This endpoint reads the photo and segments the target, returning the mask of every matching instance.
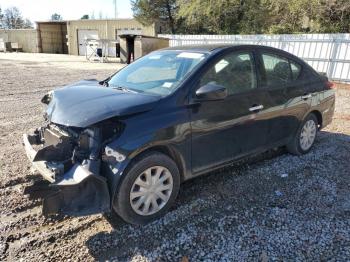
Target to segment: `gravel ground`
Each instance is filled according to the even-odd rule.
[[[320,133],[313,149],[309,154],[299,157],[289,155],[282,149],[252,157],[233,166],[183,184],[176,204],[165,217],[146,226],[129,226],[115,217],[99,215],[79,218],[44,218],[41,214],[40,201],[31,199],[23,193],[24,188],[39,180],[40,176],[32,174],[30,164],[26,158],[21,143],[21,134],[41,124],[43,108],[39,100],[48,90],[85,78],[103,79],[118,68],[118,64],[90,64],[77,57],[44,55],[0,54],[0,237],[0,261],[59,260],[85,261],[100,260],[123,261],[232,261],[252,260],[271,261],[276,260],[307,261],[322,260],[345,261],[350,259],[350,115],[350,87],[338,84],[335,116],[332,124]],[[54,58],[59,61],[49,62]]]

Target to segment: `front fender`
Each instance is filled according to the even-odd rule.
[[[158,143],[146,142],[145,137],[138,139],[138,141],[134,141],[136,147],[132,150],[128,151],[123,161],[119,161],[115,158],[108,158],[103,161],[102,167],[102,172],[106,177],[108,182],[109,190],[111,196],[110,201],[111,199],[111,205],[113,208],[113,201],[123,178],[125,177],[127,169],[130,164],[135,157],[147,151],[160,146],[169,147],[169,145],[165,143]],[[112,150],[119,153],[122,152],[126,152],[120,148],[114,149],[109,145],[107,145],[108,150]],[[140,146],[138,148],[136,144]],[[170,150],[175,150],[174,148]]]
[[[159,134],[144,134],[122,145],[118,144],[118,141],[114,141],[106,146],[105,153],[106,157],[103,162],[102,167],[102,171],[107,179],[109,187],[109,191],[111,196],[111,206],[114,207],[113,203],[119,187],[126,174],[127,169],[133,159],[146,151],[159,148],[167,148],[169,152],[173,153],[176,161],[182,171],[188,175],[191,175],[191,167],[188,165],[190,157],[190,134],[187,135],[181,138],[177,137],[166,137],[164,133],[168,134],[173,132],[167,132],[163,130],[162,133],[163,140],[159,140]],[[123,160],[118,162],[118,157]],[[107,151],[109,152],[107,157]]]
[[[190,163],[191,151],[191,134],[190,115],[187,107],[180,107],[169,104],[169,108],[164,109],[157,111],[152,111],[142,114],[132,116],[123,120],[125,128],[120,136],[105,146],[105,148],[102,171],[107,178],[111,195],[111,199],[112,203],[121,182],[131,161],[137,156],[146,150],[164,147],[171,149],[171,152],[176,152],[183,163]],[[185,167],[184,173],[190,174],[190,165]],[[163,108],[159,106],[158,108]]]

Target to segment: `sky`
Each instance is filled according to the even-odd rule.
[[[32,22],[49,20],[54,12],[61,15],[64,20],[71,20],[80,19],[84,14],[88,14],[90,18],[93,13],[96,19],[100,18],[101,13],[103,18],[114,18],[114,0],[0,0],[0,6],[2,10],[12,6],[15,6],[19,8],[24,18],[29,18]],[[133,17],[129,0],[116,0],[117,2],[118,18],[128,18]]]

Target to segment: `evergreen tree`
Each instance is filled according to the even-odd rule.
[[[176,0],[132,0],[131,3],[134,16],[139,22],[145,25],[149,25],[153,23],[160,23],[165,26],[168,31],[172,33],[176,33],[176,17],[177,7]]]

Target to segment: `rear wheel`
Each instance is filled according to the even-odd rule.
[[[174,161],[164,154],[153,152],[142,157],[132,163],[126,174],[124,179],[121,183],[114,202],[116,205],[114,206],[115,210],[120,217],[128,223],[137,224],[145,224],[160,217],[165,214],[174,201],[178,193],[180,184],[180,177],[178,169]]]
[[[311,149],[315,141],[318,129],[318,122],[317,117],[313,114],[309,114],[305,119],[300,127],[297,132],[295,136],[292,140],[287,146],[288,151],[293,154],[298,155],[300,155],[308,153]]]

